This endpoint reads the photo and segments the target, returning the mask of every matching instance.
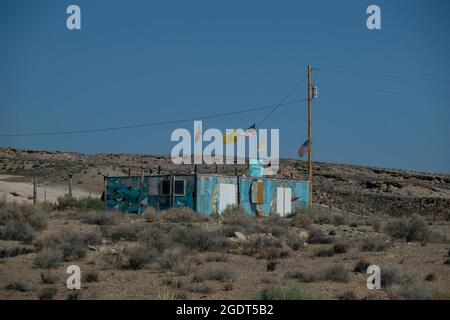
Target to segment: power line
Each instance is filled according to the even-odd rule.
[[[321,87],[339,89],[357,91],[365,92],[382,93],[390,94],[403,95],[421,96],[438,98],[449,99],[450,99],[450,96],[437,95],[424,93],[409,92],[401,91],[395,91],[379,89],[371,89],[359,88],[340,86],[330,85],[324,84],[320,84]]]
[[[163,121],[148,123],[114,127],[87,129],[64,131],[58,131],[31,133],[0,134],[0,138],[11,137],[39,136],[62,135],[73,134],[90,133],[111,131],[131,129],[146,127],[160,126],[179,123],[208,119],[224,117],[233,115],[246,113],[273,108],[274,106],[277,108],[281,106],[285,106],[294,104],[300,102],[306,101],[308,99],[299,99],[281,103],[276,105],[272,105],[257,107],[250,108],[242,110],[209,115],[176,120],[167,121]]]
[[[300,85],[300,84],[304,82],[308,76],[306,74],[306,76],[299,80],[295,86],[294,87],[281,101],[281,102],[272,109],[258,124],[257,127],[258,127],[274,112],[293,94],[297,89]],[[306,98],[305,100],[307,100]]]
[[[415,80],[431,82],[450,83],[450,80],[442,79],[437,79],[425,77],[413,76],[402,75],[388,74],[374,73],[358,72],[352,71],[321,68],[321,71],[336,73],[343,74],[360,75],[358,76],[376,77],[387,78],[402,79]]]

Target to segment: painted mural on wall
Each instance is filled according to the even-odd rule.
[[[144,208],[147,204],[148,186],[144,178],[144,183],[141,184],[141,177],[110,177],[107,182],[107,204],[108,208],[115,209],[122,212],[134,213],[138,213],[140,209]]]

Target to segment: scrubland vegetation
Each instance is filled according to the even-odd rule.
[[[140,216],[115,212],[104,212],[102,201],[92,199],[77,199],[64,197],[54,204],[45,203],[40,206],[0,202],[0,277],[1,283],[0,294],[2,298],[52,299],[141,298],[166,299],[206,299],[210,298],[265,299],[450,299],[448,288],[450,280],[449,223],[444,216],[435,221],[419,215],[398,217],[349,215],[327,208],[301,209],[286,218],[274,216],[260,218],[248,217],[240,207],[230,207],[220,216],[204,217],[187,208],[173,208],[159,213],[150,207]],[[65,288],[65,268],[71,264],[79,265],[82,270],[83,288],[77,292]],[[367,267],[372,264],[380,265],[382,289],[373,291],[366,289]]]

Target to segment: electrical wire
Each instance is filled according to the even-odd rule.
[[[137,124],[125,126],[111,127],[104,128],[86,129],[63,131],[38,132],[36,133],[20,133],[4,134],[0,134],[0,138],[11,137],[43,136],[62,135],[74,134],[89,133],[112,131],[121,130],[149,127],[160,126],[188,122],[197,120],[201,120],[217,118],[246,113],[273,108],[276,107],[291,105],[297,103],[308,100],[306,98],[304,99],[299,99],[280,103],[276,105],[270,105],[250,108],[242,110],[228,112],[222,113],[203,116],[199,116],[190,118],[175,120],[154,122],[150,123]]]

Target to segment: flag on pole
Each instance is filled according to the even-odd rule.
[[[305,153],[309,151],[309,139],[308,139],[299,147],[298,152],[299,157],[301,158],[303,157]]]
[[[256,124],[253,124],[243,132],[241,131],[234,130],[234,131],[228,134],[225,134],[223,138],[223,143],[226,144],[236,144],[237,142],[237,138],[240,137],[246,137],[255,136],[256,134]]]

